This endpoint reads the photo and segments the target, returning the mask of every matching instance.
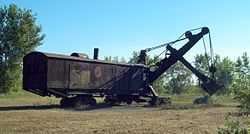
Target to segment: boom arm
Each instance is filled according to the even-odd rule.
[[[157,96],[152,87],[152,83],[158,78],[168,69],[179,60],[180,61],[189,69],[202,81],[201,86],[203,90],[204,90],[210,95],[214,94],[215,92],[224,86],[219,84],[215,82],[214,76],[215,68],[213,68],[209,71],[212,73],[212,78],[209,77],[203,74],[193,67],[183,56],[186,52],[190,50],[202,37],[208,33],[209,33],[209,29],[207,27],[203,27],[200,33],[194,34],[194,35],[189,31],[188,30],[185,34],[185,38],[183,38],[167,43],[157,46],[150,48],[145,49],[141,51],[139,58],[138,63],[145,64],[146,53],[152,50],[166,46],[166,49],[170,51],[170,55],[161,60],[160,62],[156,63],[157,68],[154,70],[150,70],[149,72],[149,76],[148,80],[149,84],[150,84],[148,88],[152,93],[155,96]],[[173,44],[177,42],[188,38],[188,42],[182,47],[178,50],[177,50],[170,45]]]
[[[205,34],[209,33],[209,29],[207,27],[203,27],[200,33],[199,33],[192,35],[193,34],[189,31],[185,33],[186,39],[187,37],[189,41],[182,47],[178,50],[176,50],[176,53],[171,53],[170,56],[165,58],[156,64],[159,67],[156,70],[152,71],[150,71],[149,78],[149,82],[152,83],[158,78],[168,69],[180,59],[182,58],[184,54],[192,48]],[[167,45],[167,47],[169,46],[171,45]]]
[[[180,57],[178,60],[180,61],[189,69],[202,81],[201,87],[210,95],[214,94],[217,90],[223,87],[223,85],[219,85],[216,81],[206,76],[200,72],[189,63],[184,57]],[[167,48],[172,54],[176,54],[177,52],[178,51],[170,46],[167,47]]]

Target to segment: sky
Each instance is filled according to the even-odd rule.
[[[22,8],[31,9],[36,16],[38,24],[42,26],[42,31],[46,36],[42,45],[35,50],[46,52],[56,53],[69,55],[74,52],[87,53],[91,58],[93,54],[93,48],[98,47],[100,58],[107,56],[116,56],[128,58],[132,56],[132,51],[139,51],[146,48],[156,46],[171,41],[176,40],[181,34],[190,29],[206,26],[210,28],[214,52],[224,57],[228,57],[234,60],[244,52],[250,53],[250,0],[66,0],[0,0],[0,6],[13,3]],[[197,54],[203,54],[205,51],[201,41],[184,56],[190,60]],[[148,53],[151,55],[157,55],[159,51]]]

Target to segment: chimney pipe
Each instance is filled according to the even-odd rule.
[[[94,54],[93,59],[95,60],[99,59],[98,58],[99,49],[98,48],[94,48]]]

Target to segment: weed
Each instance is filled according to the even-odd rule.
[[[248,134],[248,132],[247,128],[243,127],[243,126],[238,119],[234,119],[229,117],[231,116],[226,116],[225,123],[223,128],[218,128],[218,134]]]

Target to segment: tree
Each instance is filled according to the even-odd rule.
[[[232,61],[227,57],[226,57],[221,60],[221,57],[218,55],[216,55],[214,59],[214,63],[216,68],[215,77],[216,81],[223,84],[225,88],[217,92],[221,94],[229,93],[229,87],[231,86],[233,78],[234,62]],[[207,61],[210,61],[211,59],[212,58],[205,54],[204,55],[200,54],[195,56],[195,66],[199,71],[207,76],[211,76],[211,74],[209,72],[209,64],[212,64]]]
[[[121,57],[119,61],[119,63],[127,63],[126,59],[123,57]]]
[[[126,59],[123,57],[119,58],[118,56],[111,57],[113,56],[105,56],[104,59],[106,61],[116,63],[127,63]]]
[[[199,54],[195,56],[195,60],[194,64],[196,69],[202,73],[207,75],[208,73],[208,68],[209,70],[208,64],[208,60],[210,60],[210,57],[206,54],[202,55],[204,54]]]
[[[230,92],[230,86],[232,85],[234,74],[234,62],[232,61],[231,61],[228,57],[224,58],[220,61],[220,59],[216,66],[217,70],[215,73],[216,81],[217,79],[218,83],[222,83],[224,86],[225,87],[217,92],[220,94],[229,94]]]
[[[167,69],[166,76],[166,84],[169,89],[170,87],[171,93],[175,94],[179,94],[183,92],[185,89],[189,88],[192,84],[192,72],[187,68],[180,62],[178,62],[172,66],[168,71]]]
[[[113,57],[112,62],[115,63],[119,63],[119,59],[118,56],[114,56],[116,57]]]
[[[112,57],[110,56],[105,56],[104,59],[105,61],[112,62]]]
[[[137,62],[139,58],[138,59],[139,53],[135,51],[133,51],[132,56],[129,60],[128,63],[132,63],[133,64],[137,63]]]
[[[241,110],[250,112],[250,62],[250,58],[248,57],[246,52],[240,57],[238,57],[238,58],[235,65],[235,76],[233,80],[232,89],[232,90],[235,95],[235,99],[239,101],[241,105]]]
[[[41,26],[37,25],[35,21],[36,21],[36,17],[33,15],[31,10],[24,9],[18,8],[16,5],[12,4],[7,6],[0,7],[0,75],[0,92],[5,93],[12,90],[17,90],[20,85],[21,69],[22,57],[39,45],[41,45],[41,41],[44,39],[44,35],[41,32]]]

